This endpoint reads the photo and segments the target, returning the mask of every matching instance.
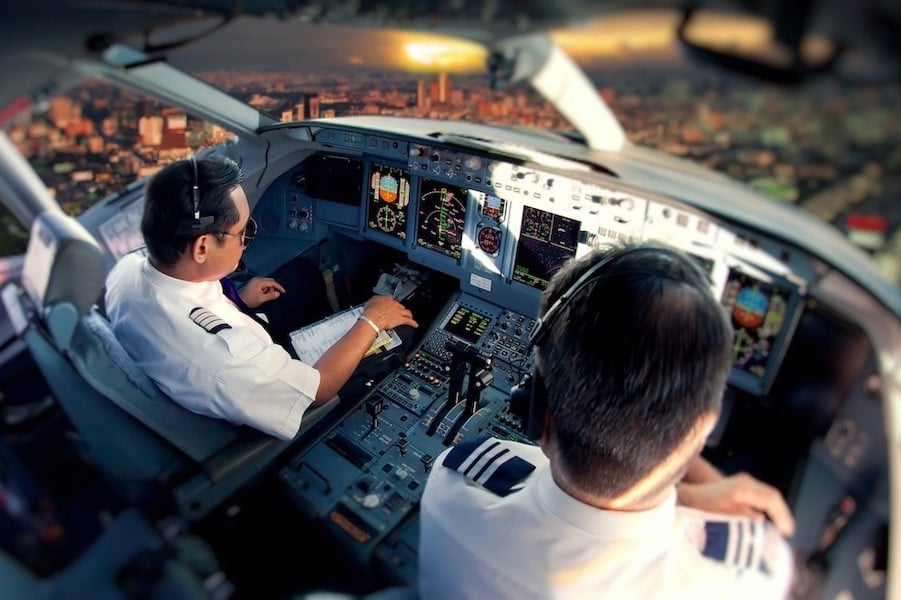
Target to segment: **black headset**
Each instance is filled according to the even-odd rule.
[[[191,230],[197,230],[207,226],[211,225],[215,222],[215,218],[212,214],[204,217],[200,217],[200,202],[199,179],[197,163],[194,156],[190,156],[190,161],[192,168],[192,179],[191,183],[193,206],[193,220],[182,220]]]
[[[585,272],[561,294],[537,322],[529,337],[530,352],[545,341],[550,329],[560,317],[562,312],[584,288],[605,276],[604,269],[612,262],[630,255],[647,252],[662,253],[679,261],[684,261],[683,255],[674,249],[656,245],[640,245],[620,251],[613,250]],[[541,437],[544,427],[544,420],[547,407],[547,391],[537,368],[534,365],[530,372],[525,374],[517,385],[511,390],[510,411],[522,421],[523,432],[528,439],[537,440]]]

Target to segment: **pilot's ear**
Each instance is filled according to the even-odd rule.
[[[205,263],[209,255],[210,244],[212,241],[212,236],[208,234],[197,236],[189,245],[188,250],[193,261],[200,264]]]

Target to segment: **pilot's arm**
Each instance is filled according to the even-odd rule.
[[[418,328],[418,324],[413,318],[411,311],[389,295],[375,295],[364,306],[363,318],[357,321],[349,331],[323,354],[314,366],[320,372],[320,382],[314,404],[326,402],[334,396],[349,379],[378,334],[376,328],[383,330],[405,325]]]
[[[698,509],[714,513],[740,515],[762,520],[767,516],[783,535],[789,537],[793,535],[795,528],[795,522],[790,509],[777,489],[745,473],[740,473],[727,477],[723,475],[705,459],[699,456],[690,465],[682,481],[677,486],[679,503]]]

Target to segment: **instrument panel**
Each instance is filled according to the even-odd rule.
[[[445,449],[467,437],[484,434],[527,442],[519,418],[509,411],[510,391],[533,366],[529,341],[540,295],[556,271],[567,261],[609,243],[645,239],[669,243],[690,252],[709,275],[711,289],[730,315],[736,333],[730,385],[752,395],[764,396],[772,384],[802,310],[803,287],[784,264],[700,212],[667,199],[636,195],[613,180],[559,173],[549,169],[438,146],[390,144],[391,157],[368,151],[332,160],[350,160],[364,176],[357,215],[329,216],[350,203],[323,199],[315,210],[328,227],[338,223],[362,239],[404,252],[412,264],[459,280],[459,290],[449,299],[415,348],[404,348],[405,363],[374,384],[336,423],[305,447],[279,473],[280,482],[302,512],[337,538],[359,566],[399,584],[415,585],[419,500],[434,459]],[[406,163],[397,159],[408,148]],[[367,149],[387,146],[364,144]]]
[[[341,225],[376,243],[406,252],[411,261],[459,279],[461,291],[524,315],[534,316],[540,295],[555,272],[567,261],[602,246],[626,240],[651,239],[680,247],[697,257],[710,275],[712,290],[730,313],[736,332],[732,384],[753,394],[764,394],[770,386],[800,312],[804,285],[790,277],[789,269],[767,253],[695,209],[666,198],[637,195],[606,175],[555,172],[552,168],[451,147],[377,138],[378,143],[368,144],[366,135],[342,136],[326,128],[316,138],[329,140],[329,151],[310,154],[292,173],[308,173],[304,178],[284,177],[270,188],[291,199],[284,225],[260,219],[266,233],[315,240],[326,236],[325,227]],[[316,206],[296,212],[314,183]],[[313,169],[339,179],[331,194]],[[316,213],[318,224],[303,222]],[[342,140],[346,141],[345,153],[339,152]]]

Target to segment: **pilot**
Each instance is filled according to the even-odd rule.
[[[792,553],[783,535],[793,534],[794,520],[778,490],[745,474],[725,477],[699,455],[718,417],[729,370],[732,330],[727,316],[711,292],[706,274],[687,255],[665,246],[625,245],[593,252],[562,267],[541,298],[539,326],[533,336],[537,362],[529,387],[530,414],[537,416],[539,446],[488,437],[463,442],[442,452],[430,473],[420,505],[419,593],[423,599],[460,598],[641,598],[779,598],[788,595],[793,573]]]
[[[390,296],[375,295],[365,303],[362,317],[313,365],[304,364],[272,339],[287,340],[286,329],[299,327],[298,319],[316,320],[323,304],[324,285],[309,274],[312,269],[302,261],[292,260],[277,278],[263,277],[253,278],[237,292],[226,277],[235,270],[255,231],[239,165],[226,157],[214,156],[176,161],[160,170],[147,184],[141,225],[148,256],[124,256],[108,275],[105,306],[115,334],[140,368],[177,402],[195,412],[256,428],[284,440],[295,437],[307,408],[330,400],[351,376],[380,329],[417,325],[410,311]],[[267,315],[266,304],[276,307]]]

